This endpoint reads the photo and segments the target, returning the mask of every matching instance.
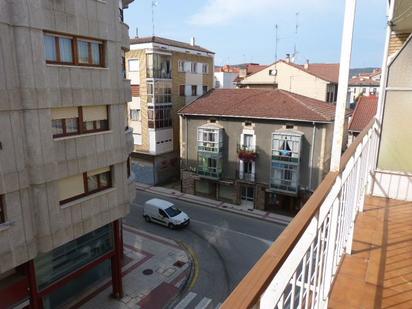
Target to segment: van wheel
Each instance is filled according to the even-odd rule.
[[[145,214],[144,218],[146,222],[150,223],[151,221],[150,217],[146,215]]]
[[[174,229],[175,227],[175,225],[171,223],[169,223],[168,226],[169,229]]]

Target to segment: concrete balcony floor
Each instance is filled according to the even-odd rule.
[[[356,308],[412,308],[412,202],[401,201],[382,198],[366,197],[364,212],[359,214],[356,220],[353,244],[352,255],[345,255],[333,286],[329,303],[329,308],[343,308],[347,309]]]

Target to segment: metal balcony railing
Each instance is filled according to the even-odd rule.
[[[250,182],[255,182],[255,173],[248,173],[239,171],[238,170],[236,174],[237,178],[237,179]]]
[[[373,119],[369,125],[356,139],[343,155],[341,165],[340,172],[330,172],[297,215],[279,237],[228,297],[221,308],[225,309],[268,308],[327,308],[330,290],[339,265],[345,252],[351,251],[353,233],[356,214],[363,209],[364,197],[367,186],[371,178],[370,174],[375,166],[379,132],[378,123]]]

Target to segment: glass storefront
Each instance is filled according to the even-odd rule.
[[[67,275],[77,270],[81,267],[97,259],[107,253],[113,250],[113,229],[111,223],[87,234],[64,245],[57,248],[50,252],[39,256],[34,260],[38,289],[41,291],[53,283]]]
[[[74,280],[71,281],[61,288],[57,289],[50,294],[43,298],[43,309],[61,308],[68,304],[87,288],[111,276],[111,264],[110,260],[105,260],[104,262],[84,273]]]

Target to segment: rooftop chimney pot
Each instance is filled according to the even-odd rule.
[[[193,46],[195,45],[195,37],[193,36],[192,35],[190,44]]]
[[[309,59],[307,59],[304,65],[304,69],[306,69],[307,70],[309,66]]]

